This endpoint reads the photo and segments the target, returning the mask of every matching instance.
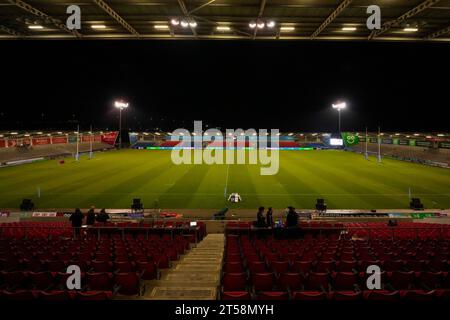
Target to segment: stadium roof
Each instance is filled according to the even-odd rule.
[[[77,1],[57,0],[0,0],[0,39],[18,38],[69,39],[73,38],[100,39],[273,39],[308,40],[312,39],[335,40],[398,40],[415,41],[419,40],[450,41],[450,0],[282,0],[107,0],[81,0]],[[82,29],[78,31],[71,31],[64,25],[67,18],[66,9],[71,3],[81,7]],[[367,7],[374,4],[381,6],[382,29],[373,33],[366,28]],[[274,28],[250,29],[249,22],[259,20],[266,22],[274,20],[275,24]],[[172,18],[192,20],[198,23],[196,27],[173,26],[170,22]],[[30,25],[43,26],[31,29]]]

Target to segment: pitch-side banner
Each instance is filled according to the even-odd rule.
[[[118,136],[118,131],[116,131],[107,133],[101,135],[101,141],[104,143],[111,145],[115,145],[116,140]]]
[[[359,136],[355,134],[347,132],[343,132],[345,133],[342,133],[342,139],[343,139],[346,146],[353,146],[359,144]]]
[[[66,137],[52,137],[52,144],[64,144],[68,143],[68,138]]]
[[[49,144],[51,143],[51,139],[49,138],[33,138],[32,141],[33,141],[33,145],[44,145]]]

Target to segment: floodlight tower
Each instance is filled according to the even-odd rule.
[[[122,101],[124,100],[116,100],[114,106],[119,109],[119,148],[120,150],[122,146],[121,131],[122,126],[121,123],[121,114],[124,109],[128,108],[129,103]]]
[[[338,102],[334,104],[332,104],[333,109],[336,109],[338,112],[338,123],[339,133],[341,133],[341,115],[340,117],[341,110],[345,109],[346,107],[346,102]]]

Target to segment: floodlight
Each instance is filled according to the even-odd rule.
[[[171,18],[171,24],[175,26],[178,26],[180,23],[181,22],[177,19],[173,18],[172,20]]]
[[[265,25],[266,24],[262,21],[258,21],[257,24],[257,28],[259,29],[263,29]]]
[[[418,30],[418,28],[412,28],[406,27],[408,28],[404,28],[403,31],[408,32],[417,32]]]
[[[169,26],[167,25],[155,25],[154,28],[160,30],[168,30],[169,28]]]
[[[253,29],[256,27],[256,22],[255,21],[251,21],[249,24],[249,27]]]
[[[283,32],[287,32],[294,31],[295,29],[295,27],[290,26],[286,26],[284,27],[280,27],[280,31]]]
[[[268,28],[273,28],[275,25],[275,21],[271,20],[272,21],[268,21],[266,25],[267,25]]]
[[[216,30],[219,31],[230,31],[230,27],[228,26],[217,26]]]
[[[333,108],[338,110],[345,109],[346,107],[346,103],[344,102],[339,102],[335,104],[332,104],[332,106]]]
[[[29,29],[38,30],[43,29],[43,26],[39,25],[29,25],[28,27]]]
[[[343,26],[342,31],[355,31],[358,29],[355,27],[344,27]]]
[[[189,21],[189,26],[193,28],[197,27],[197,22],[195,21],[191,21],[190,23]]]
[[[181,22],[181,26],[184,28],[186,28],[190,25],[189,24],[186,20],[182,20]]]
[[[91,28],[94,29],[104,29],[107,27],[104,25],[91,25]]]
[[[126,109],[128,107],[128,103],[121,101],[115,101],[115,107],[122,110],[122,109]]]

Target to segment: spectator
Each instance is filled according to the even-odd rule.
[[[101,210],[97,217],[97,221],[100,222],[106,223],[108,219],[110,219],[109,215],[106,213],[105,209],[101,209]]]
[[[298,223],[298,215],[294,208],[292,207],[288,207],[288,211],[286,219],[286,227],[297,227]]]
[[[257,214],[257,219],[256,223],[257,227],[265,227],[264,209],[266,209],[263,207],[259,207]]]
[[[87,225],[92,225],[94,224],[96,219],[95,212],[95,208],[96,207],[92,206],[91,207],[87,213],[86,222]]]
[[[72,213],[69,219],[71,222],[74,229],[76,235],[79,235],[80,233],[80,229],[82,225],[82,222],[84,217],[80,209],[78,208],[77,208],[74,213]]]
[[[266,214],[266,223],[268,227],[273,227],[274,222],[273,217],[273,212],[272,207],[269,207]]]

